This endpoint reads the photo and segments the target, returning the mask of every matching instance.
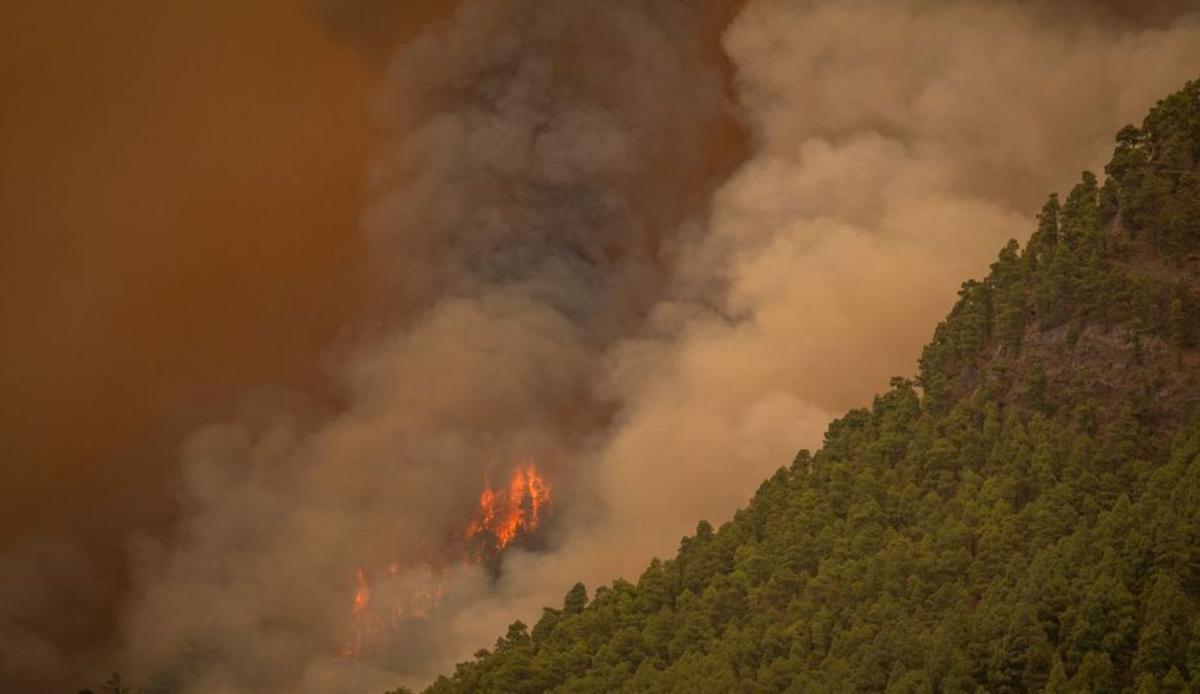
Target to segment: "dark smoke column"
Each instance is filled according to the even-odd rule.
[[[587,442],[600,434],[615,406],[597,391],[605,356],[620,338],[634,334],[671,279],[672,263],[707,192],[704,175],[709,139],[725,109],[716,75],[702,60],[699,43],[705,2],[487,1],[464,3],[449,22],[432,26],[398,55],[388,74],[384,110],[397,135],[373,169],[373,200],[364,223],[380,278],[367,333],[343,364],[350,404],[314,427],[280,411],[265,412],[197,434],[185,462],[184,523],[170,544],[146,549],[143,578],[128,622],[130,667],[181,684],[185,691],[348,691],[426,677],[487,643],[462,638],[449,622],[474,619],[483,633],[495,633],[490,616],[472,614],[471,605],[502,590],[480,568],[453,565],[482,482],[534,457],[561,497],[587,498],[577,479],[587,470]],[[411,633],[390,636],[399,646],[349,664],[338,658],[348,636],[357,567],[399,566],[371,583],[370,604],[400,603],[451,563],[443,608]]]
[[[596,411],[589,400],[596,359],[615,339],[635,329],[665,282],[680,225],[698,200],[708,133],[722,106],[716,76],[699,63],[695,10],[684,3],[501,2],[465,4],[451,25],[433,27],[399,55],[391,70],[385,107],[399,134],[394,146],[380,158],[375,174],[376,198],[365,223],[385,285],[380,297],[410,336],[412,327],[457,311],[481,313],[465,334],[443,335],[445,348],[508,352],[493,375],[501,377],[548,349],[557,353],[519,382],[519,392],[463,394],[469,408],[456,401],[451,409],[476,413],[466,428],[473,432],[501,432],[506,437],[528,425],[561,433],[589,424]],[[517,397],[520,408],[496,401]]]

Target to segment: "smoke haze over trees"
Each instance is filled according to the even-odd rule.
[[[1103,186],[1087,171],[1062,204],[1052,195],[1025,246],[1009,241],[983,280],[964,282],[958,300],[923,351],[917,380],[894,378],[888,391],[831,423],[816,455],[804,450],[761,485],[751,502],[718,530],[703,520],[669,561],[654,560],[635,582],[620,579],[598,589],[591,605],[580,583],[531,627],[515,621],[500,639],[430,687],[428,692],[865,691],[910,692],[1182,692],[1200,686],[1200,549],[1200,357],[1195,346],[1200,324],[1200,84],[1199,79],[1158,104],[1141,127],[1123,128]]]
[[[1200,24],[1182,5],[880,2],[548,2],[508,0],[439,6],[410,16],[383,3],[319,2],[313,9],[331,35],[357,46],[379,75],[376,110],[388,137],[373,156],[360,228],[337,229],[357,245],[353,275],[365,300],[326,323],[328,398],[255,398],[188,437],[179,469],[174,522],[131,542],[132,588],[120,598],[119,630],[105,656],[135,680],[187,691],[347,691],[423,683],[492,640],[517,615],[531,623],[578,580],[593,585],[640,574],[650,557],[666,555],[699,518],[726,519],[799,447],[817,448],[830,419],[882,392],[891,376],[909,373],[963,278],[982,274],[1007,239],[1027,237],[1046,191],[1067,187],[1084,167],[1100,170],[1116,131],[1191,76],[1200,60]],[[66,541],[21,540],[3,549],[8,579],[0,612],[1,676],[28,685],[76,658],[30,625],[36,607],[69,594],[90,605],[87,549]],[[482,488],[532,459],[553,486],[553,514],[533,545],[512,548],[492,567],[459,563],[455,552]],[[373,573],[378,597],[448,583],[440,610],[396,634],[390,647],[349,662],[342,657],[359,566]],[[266,251],[263,287],[286,283],[266,271],[282,265],[319,276],[321,268]],[[221,283],[220,261],[205,274]],[[287,352],[283,339],[265,353]]]

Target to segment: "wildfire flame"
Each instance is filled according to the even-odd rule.
[[[532,532],[538,528],[543,508],[550,498],[550,490],[532,462],[514,468],[508,487],[493,490],[490,484],[486,484],[480,496],[475,519],[466,527],[465,536],[469,540],[488,531],[494,538],[496,550],[503,550],[517,537],[519,531]]]
[[[371,595],[370,588],[363,569],[361,567],[356,570],[356,589],[353,601],[353,630],[352,641],[345,654],[348,657],[356,657],[368,637],[370,629],[368,610]]]
[[[355,588],[352,610],[352,633],[342,652],[342,658],[349,660],[357,660],[366,648],[386,642],[387,638],[407,620],[424,620],[431,616],[448,590],[449,567],[436,568],[420,564],[411,573],[403,574],[399,564],[391,563],[386,566],[386,576],[377,575],[379,590],[373,592],[371,582],[363,568],[358,568],[355,573]]]
[[[374,600],[368,575],[362,567],[356,569],[352,610],[352,636],[342,654],[345,659],[358,659],[367,644],[395,629],[405,620],[423,620],[428,618],[438,606],[447,591],[449,567],[442,565],[420,586],[409,585],[400,595],[388,591],[386,582],[381,585],[382,593]],[[474,516],[464,531],[464,538],[469,541],[479,538],[490,539],[495,552],[504,551],[520,534],[536,532],[550,497],[550,489],[532,462],[515,467],[507,485],[495,489],[485,481]],[[386,565],[387,580],[403,580],[401,568],[396,562]],[[467,554],[463,559],[469,563],[478,563],[484,559],[483,549],[476,549],[473,554]]]

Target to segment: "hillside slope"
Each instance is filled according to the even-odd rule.
[[[820,451],[803,452],[761,486],[749,505],[717,531],[703,521],[669,561],[654,560],[635,584],[619,580],[589,596],[579,585],[531,628],[517,621],[495,644],[432,685],[427,692],[977,692],[1200,692],[1200,366],[1200,82],[1194,82],[1154,107],[1142,126],[1122,129],[1103,186],[1088,172],[1063,201],[1051,196],[1027,245],[1007,244],[984,280],[964,283],[958,302],[924,351],[916,380],[894,379],[888,392],[830,424]]]

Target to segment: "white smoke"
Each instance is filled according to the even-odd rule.
[[[698,7],[688,3],[504,1],[465,3],[450,21],[432,26],[396,57],[385,90],[385,113],[398,134],[374,171],[375,199],[364,223],[382,280],[375,312],[383,327],[365,335],[345,363],[348,407],[315,427],[279,410],[207,431],[192,441],[185,463],[184,523],[167,546],[145,545],[128,624],[129,668],[196,691],[351,691],[422,682],[490,641],[514,618],[532,619],[577,580],[602,581],[636,572],[654,554],[666,554],[699,517],[722,521],[801,446],[815,447],[830,416],[865,401],[894,375],[912,373],[915,357],[963,278],[980,274],[1006,238],[1026,236],[1041,194],[1068,186],[1079,168],[1099,165],[1115,130],[1189,77],[1200,60],[1200,26],[1185,16],[1160,29],[1137,29],[1015,3],[751,0],[725,36],[752,156],[702,209],[704,152],[724,106],[717,77],[696,46]],[[390,635],[390,647],[350,663],[339,657],[347,641],[356,566],[374,571],[376,595],[411,595],[442,579],[438,562],[468,519],[483,479],[529,457],[546,466],[560,509],[541,548],[507,553],[495,579],[484,568],[452,565],[441,610]],[[381,569],[393,561],[404,568],[390,579]]]
[[[724,37],[752,144],[751,156],[713,198],[707,234],[682,253],[671,286],[642,331],[608,350],[606,390],[622,407],[595,457],[595,484],[607,514],[596,524],[573,524],[557,552],[512,558],[499,591],[455,625],[464,641],[484,645],[513,616],[532,617],[578,579],[594,584],[621,575],[633,580],[652,555],[668,556],[700,517],[721,522],[800,447],[817,447],[829,418],[866,403],[895,375],[912,375],[920,349],[953,302],[960,281],[983,273],[1007,238],[1026,238],[1045,194],[1071,186],[1084,166],[1098,170],[1111,150],[1113,133],[1192,76],[1200,60],[1200,26],[1195,15],[1179,17],[1165,27],[1141,28],[1112,21],[1111,15],[1018,3],[753,0]]]

